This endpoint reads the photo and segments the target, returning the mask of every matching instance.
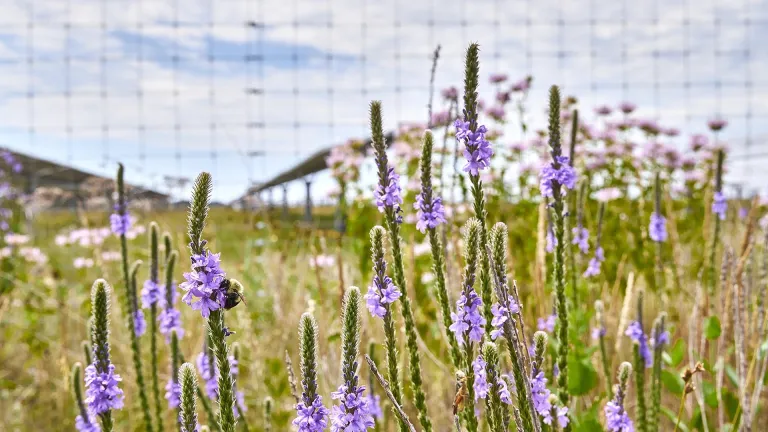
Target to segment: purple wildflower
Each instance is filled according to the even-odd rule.
[[[383,413],[380,402],[380,395],[367,395],[368,405],[368,411],[374,419],[383,418]]]
[[[571,190],[576,186],[577,175],[575,169],[569,165],[569,157],[563,156],[558,156],[557,161],[559,168],[555,169],[555,163],[545,164],[542,168],[540,174],[540,189],[543,196],[548,197],[553,197],[553,186],[552,182],[554,181],[567,189]]]
[[[114,206],[114,213],[110,215],[110,223],[111,231],[118,236],[125,235],[130,228],[132,224],[132,219],[125,206],[121,206],[118,204]]]
[[[564,428],[568,425],[570,420],[568,416],[568,411],[569,411],[568,407],[563,406],[559,406],[558,408],[557,406],[557,421],[560,428]]]
[[[713,213],[717,214],[720,220],[725,220],[726,216],[728,204],[725,195],[721,192],[715,192],[713,199],[712,210]]]
[[[582,226],[574,227],[572,230],[573,235],[572,244],[577,245],[582,253],[585,254],[589,251],[589,231]]]
[[[607,329],[603,326],[597,326],[592,328],[591,333],[591,338],[594,340],[600,339],[598,338],[603,337],[607,334]]]
[[[140,309],[136,309],[134,312],[134,330],[137,337],[143,335],[146,331],[147,325],[143,311]]]
[[[487,381],[487,377],[485,368],[486,364],[481,354],[472,362],[474,374],[474,380],[473,387],[475,395],[475,403],[480,399],[484,399],[487,397],[490,390],[490,385]]]
[[[443,205],[440,197],[434,197],[431,203],[424,203],[424,196],[423,192],[417,195],[414,207],[417,211],[417,218],[418,218],[416,226],[420,232],[425,233],[427,229],[433,229],[441,224],[446,222]]]
[[[545,249],[547,253],[551,253],[553,252],[555,247],[558,243],[557,239],[554,234],[552,227],[551,226],[547,228],[546,242]]]
[[[707,122],[708,127],[713,131],[716,132],[721,130],[728,125],[728,124],[727,120],[720,118],[713,118]]]
[[[220,266],[220,254],[214,254],[207,250],[202,254],[195,254],[191,256],[192,263],[191,268],[192,272],[185,272],[184,275],[186,281],[181,284],[181,288],[186,292],[182,299],[187,305],[191,306],[193,310],[200,310],[203,317],[208,318],[211,311],[220,309],[224,303],[224,291],[221,286],[225,279],[226,275]]]
[[[297,417],[293,420],[292,424],[298,427],[298,432],[319,432],[324,430],[327,426],[327,418],[329,414],[327,409],[323,405],[321,396],[317,395],[314,400],[308,403],[308,401],[302,401],[296,404],[295,408],[297,412]]]
[[[655,334],[651,337],[650,342],[651,347],[654,349],[661,347],[661,346],[669,344],[670,336],[669,331],[663,331],[659,334]]]
[[[86,397],[85,401],[88,406],[89,413],[100,414],[112,409],[119,409],[123,408],[124,402],[124,397],[123,390],[119,388],[119,382],[123,380],[119,375],[114,373],[114,364],[109,364],[106,372],[98,372],[94,363],[85,368]]]
[[[633,423],[623,406],[623,401],[610,400],[605,406],[604,410],[606,417],[606,427],[609,432],[634,432],[634,428]]]
[[[469,341],[480,342],[483,334],[483,327],[487,322],[481,315],[479,306],[482,305],[482,301],[475,291],[470,288],[468,298],[466,294],[462,294],[460,298],[456,303],[457,312],[450,314],[453,322],[449,328],[455,334],[460,347],[465,343],[464,333],[468,332]]]
[[[100,432],[101,430],[97,420],[96,416],[90,413],[87,413],[87,419],[83,419],[82,415],[77,415],[75,421],[75,425],[78,432]]]
[[[160,285],[154,281],[150,280],[146,280],[143,285],[141,293],[142,305],[143,308],[148,308],[161,302],[163,298],[163,291]]]
[[[166,390],[165,397],[168,402],[169,408],[174,409],[178,407],[180,403],[181,388],[180,384],[170,379],[165,387]]]
[[[496,83],[501,83],[507,80],[508,76],[506,74],[502,74],[496,73],[498,74],[492,74],[489,79],[491,83],[498,84]]]
[[[184,330],[181,323],[181,315],[179,310],[172,308],[167,308],[160,312],[158,319],[159,321],[159,329],[160,333],[165,335],[168,342],[170,339],[171,332],[174,331],[179,339],[183,338],[184,334]]]
[[[369,286],[367,294],[365,295],[367,306],[371,314],[380,318],[385,316],[387,311],[384,305],[394,303],[401,295],[401,293],[395,285],[390,277],[385,275],[382,280],[377,276],[375,274],[372,285]]]
[[[637,343],[638,343],[640,355],[644,362],[646,368],[652,367],[653,359],[647,341],[646,335],[645,335],[641,325],[638,321],[633,321],[627,328],[624,334]]]
[[[540,317],[537,321],[537,329],[545,331],[551,333],[554,329],[556,322],[557,315],[555,313],[544,318]]]
[[[483,125],[478,126],[476,131],[472,132],[469,122],[462,121],[461,119],[457,119],[454,123],[456,130],[456,139],[464,142],[465,146],[464,152],[464,156],[467,160],[463,170],[473,176],[477,176],[480,170],[490,167],[490,159],[493,154],[493,150],[490,144],[485,138],[488,129]]]
[[[399,184],[399,175],[396,174],[393,167],[388,167],[387,180],[386,188],[379,184],[374,192],[375,202],[380,212],[384,212],[386,208],[399,208],[399,204],[402,204],[401,190]]]
[[[663,242],[667,240],[666,220],[664,216],[659,213],[655,212],[651,214],[649,229],[649,235],[652,240],[656,242]]]
[[[550,393],[546,386],[548,380],[544,375],[543,371],[538,371],[532,378],[530,383],[531,387],[532,399],[534,408],[546,424],[551,424],[551,403],[549,399]]]
[[[496,340],[499,336],[503,335],[503,325],[508,319],[508,314],[517,314],[521,311],[519,305],[511,298],[510,298],[506,307],[498,303],[493,304],[491,308],[493,318],[490,324],[495,328],[491,332],[491,336],[492,340]]]
[[[368,407],[369,399],[363,395],[365,388],[364,386],[354,387],[350,390],[347,385],[342,384],[337,391],[332,393],[332,398],[341,401],[339,405],[334,405],[331,410],[330,416],[331,420],[331,432],[364,432],[369,428],[373,427],[375,423]]]
[[[612,110],[611,106],[606,105],[602,105],[595,108],[595,113],[600,116],[606,116],[611,114]]]
[[[619,105],[619,109],[625,114],[629,114],[633,112],[636,108],[636,105],[630,102],[623,102]]]
[[[509,405],[512,405],[512,401],[510,393],[507,384],[506,380],[501,377],[499,377],[497,381],[497,385],[499,386],[499,395],[502,402]]]
[[[205,382],[206,393],[210,399],[215,400],[218,398],[218,380],[220,376],[219,368],[215,366],[215,361],[212,357],[212,353],[204,347],[204,352],[199,353],[196,360],[196,364],[201,376]],[[231,355],[228,357],[230,365],[230,374],[235,380],[239,372],[238,361]]]

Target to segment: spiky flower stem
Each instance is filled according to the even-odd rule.
[[[664,342],[661,340],[665,332],[666,313],[661,313],[654,322],[652,333],[654,338],[653,351],[653,361],[651,381],[651,403],[648,414],[648,432],[657,432],[659,429],[659,414],[661,407],[661,376],[663,365],[662,355],[664,348]]]
[[[83,340],[81,344],[83,351],[85,362],[85,364],[90,364],[92,363],[92,359],[91,354],[92,351],[90,343],[86,340]],[[89,327],[90,329],[90,324]]]
[[[264,432],[272,432],[272,412],[273,400],[269,397],[264,398]]]
[[[490,419],[491,429],[494,432],[504,432],[507,428],[508,419],[503,414],[503,409],[504,405],[501,400],[500,394],[501,388],[498,381],[501,379],[498,349],[494,343],[490,342],[486,342],[482,348],[482,352],[483,358],[486,363],[486,377],[490,387],[489,396],[487,399],[489,409],[488,414]]]
[[[76,362],[73,366],[71,376],[70,384],[72,388],[73,394],[78,410],[80,416],[84,423],[91,424],[91,420],[92,418],[83,401],[82,388],[81,389],[82,373],[82,365],[80,362]]]
[[[94,283],[91,290],[91,296],[92,314],[90,322],[91,326],[91,339],[93,359],[93,363],[97,373],[103,373],[108,371],[111,364],[109,339],[110,333],[109,327],[110,323],[109,317],[111,301],[111,288],[106,281],[102,279],[98,279]],[[99,414],[102,424],[102,430],[105,432],[111,432],[113,428],[113,422],[111,410],[107,410]]]
[[[490,267],[488,256],[484,253],[488,245],[488,236],[486,224],[487,214],[483,189],[483,185],[478,173],[474,174],[470,173],[471,192],[473,197],[473,207],[475,216],[480,223],[480,248],[482,252],[480,261],[481,265],[480,280],[481,296],[483,303],[483,315],[489,324],[493,318],[491,307],[493,302],[491,282]],[[472,133],[476,132],[478,128],[478,117],[477,106],[479,78],[479,46],[476,42],[468,47],[466,54],[464,84],[464,106],[463,113],[465,122],[469,122],[469,128]],[[486,333],[490,334],[491,325],[486,327]]]
[[[217,423],[213,422],[213,420],[216,416],[207,399],[206,395],[204,395],[198,384],[196,392],[197,397],[199,398],[205,412],[210,425],[212,426],[215,431],[221,431]],[[178,362],[184,364],[186,362],[184,357],[179,350],[179,358]]]
[[[475,283],[477,271],[480,236],[480,223],[476,218],[471,218],[464,224],[465,246],[465,266],[462,285],[465,298],[469,299]],[[478,423],[475,414],[475,392],[474,388],[475,378],[474,369],[471,363],[475,360],[474,349],[474,344],[467,333],[464,337],[464,348],[463,369],[466,376],[467,396],[465,404],[464,417],[468,432],[476,432],[478,428]]]
[[[130,336],[134,367],[136,376],[136,380],[145,426],[146,432],[152,432],[153,430],[148,400],[144,383],[140,349],[134,323],[134,318],[137,307],[137,302],[135,290],[135,271],[138,267],[133,270],[129,270],[128,260],[127,239],[124,233],[120,234],[121,256],[121,261],[123,273],[123,280],[126,291],[123,303],[123,314]],[[126,209],[126,204],[124,182],[124,168],[122,164],[118,164],[118,169],[116,179],[117,197],[118,203],[116,208],[119,215],[124,216]]]
[[[427,409],[426,398],[423,389],[420,360],[417,341],[417,337],[411,301],[408,295],[401,245],[399,206],[388,206],[385,210],[385,221],[393,254],[393,277],[395,284],[401,291],[402,312],[405,325],[406,345],[408,352],[410,376],[415,405],[418,411],[418,417],[424,431],[431,432],[432,428]],[[380,187],[385,188],[389,183],[388,177],[389,170],[383,133],[383,126],[380,101],[373,101],[370,107],[370,117],[373,147],[375,151]]]
[[[716,267],[715,265],[721,227],[721,223],[720,218],[714,215],[714,232],[713,230],[712,240],[709,251],[709,255],[708,276],[707,280],[709,299],[714,295],[717,281],[716,278]],[[714,193],[720,193],[722,189],[722,175],[724,160],[724,153],[722,149],[717,152],[717,163],[716,168]],[[706,313],[710,313],[709,309]]]
[[[402,406],[402,391],[399,376],[399,371],[397,347],[396,332],[394,322],[392,315],[392,307],[391,303],[386,303],[384,307],[386,311],[383,319],[383,323],[385,335],[385,346],[388,377],[388,381],[393,395],[398,405]],[[380,226],[375,226],[370,233],[374,277],[381,281],[385,280],[386,274],[386,263],[384,255],[384,241],[385,229]],[[401,431],[407,432],[407,426],[397,416]]]
[[[568,391],[568,378],[567,363],[569,347],[568,334],[568,308],[566,296],[565,264],[564,217],[564,203],[561,185],[554,179],[552,185],[552,202],[554,221],[554,232],[556,240],[553,268],[553,276],[556,298],[556,307],[558,318],[558,349],[557,364],[559,369],[558,382],[559,391],[558,395],[563,406],[568,406],[570,398]],[[550,90],[549,107],[549,143],[553,160],[553,168],[559,169],[558,159],[561,155],[560,128],[560,92],[558,86],[552,86]],[[566,431],[570,430],[570,421],[569,426],[565,428]]]
[[[179,376],[181,389],[180,402],[180,412],[181,428],[182,432],[193,432],[198,430],[198,423],[196,407],[196,390],[198,387],[196,375],[193,365],[189,363],[184,363],[179,370]]]
[[[236,423],[234,412],[236,398],[234,389],[235,383],[231,373],[230,363],[228,358],[229,352],[226,341],[226,336],[224,320],[224,308],[220,308],[210,312],[207,322],[208,334],[210,338],[212,351],[219,371],[218,382],[218,400],[219,404],[218,423],[222,432],[234,432]],[[206,242],[201,237],[206,224],[212,189],[212,179],[210,173],[202,172],[198,176],[193,187],[192,198],[188,214],[188,233],[190,240],[189,248],[193,254],[203,254]]]
[[[607,354],[605,338],[605,332],[604,306],[602,300],[597,300],[595,303],[595,307],[597,323],[599,327],[598,338],[602,368],[606,378],[606,382],[608,399],[613,399],[613,387],[610,378],[611,374],[610,365]]]
[[[179,372],[181,353],[180,355],[179,340],[177,334],[175,330],[171,330],[170,343],[170,352],[171,374],[171,378],[172,382],[176,383],[180,383],[179,378]],[[180,418],[180,414],[181,406],[178,406],[177,409],[176,418]]]
[[[163,411],[161,401],[158,371],[157,344],[157,304],[153,303],[150,307],[150,340],[151,362],[152,383],[155,402],[155,414],[157,427],[160,432],[164,429],[162,417]],[[159,281],[158,246],[159,229],[158,225],[153,221],[150,225],[150,280],[156,285]]]
[[[446,286],[445,271],[446,267],[442,244],[436,228],[428,227],[427,231],[431,247],[432,261],[432,270],[435,277],[435,289],[442,317],[443,325],[449,344],[452,362],[456,369],[461,368],[461,354],[454,334],[449,329],[451,324],[450,311],[450,305],[451,301]],[[426,202],[433,203],[432,176],[432,160],[433,138],[431,131],[425,131],[420,164],[421,171],[422,199]]]
[[[634,343],[633,351],[636,391],[636,410],[637,432],[648,432],[647,407],[645,389],[645,359],[641,351],[640,343]],[[642,329],[643,326],[642,322],[643,300],[643,291],[639,291],[637,298],[637,321]]]
[[[664,271],[662,257],[663,249],[661,240],[656,242],[655,257],[655,281],[656,289],[659,290],[664,288],[664,283],[663,279],[664,275]],[[655,214],[660,215],[662,214],[661,209],[661,203],[662,189],[660,175],[657,171],[655,178],[654,189],[654,202]]]

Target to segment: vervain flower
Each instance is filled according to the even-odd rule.
[[[713,199],[712,210],[713,213],[717,214],[720,220],[725,220],[726,216],[727,208],[728,204],[725,195],[721,192],[715,192]]]
[[[192,263],[191,272],[183,273],[186,281],[181,284],[181,288],[186,292],[182,299],[187,305],[191,306],[193,310],[200,310],[203,317],[208,318],[211,311],[218,310],[223,306],[225,299],[225,291],[222,287],[222,283],[225,281],[226,275],[220,266],[220,254],[214,254],[207,250],[201,254],[193,254],[191,258]]]
[[[544,318],[540,317],[537,321],[537,329],[545,331],[551,333],[554,329],[556,322],[557,315],[555,313]]]
[[[378,276],[374,275],[373,281],[372,285],[369,286],[367,294],[365,295],[367,307],[371,314],[380,318],[384,317],[386,313],[384,305],[394,303],[401,295],[401,293],[395,285],[390,277],[385,275],[382,280]]]
[[[582,226],[574,227],[572,230],[573,235],[572,244],[577,245],[582,253],[585,254],[589,251],[589,231]]]
[[[352,391],[348,391],[347,385],[341,385],[336,392],[332,392],[332,398],[341,401],[339,405],[333,405],[330,415],[332,432],[364,432],[375,425],[369,406],[369,399],[363,395],[365,388],[364,386],[358,386]]]
[[[470,128],[470,123],[457,118],[454,124],[456,131],[456,139],[465,143],[464,156],[467,161],[462,170],[476,177],[480,170],[490,167],[490,159],[493,154],[493,150],[490,144],[486,139],[487,128],[483,125],[478,126],[474,133]]]
[[[115,365],[109,364],[106,372],[98,372],[94,363],[85,368],[86,401],[89,411],[95,414],[100,414],[112,409],[122,409],[124,402],[124,397],[123,390],[119,388],[119,383],[122,379],[119,374],[114,373]]]
[[[595,276],[599,275],[601,271],[601,263],[605,260],[604,255],[604,250],[601,246],[597,246],[595,253],[595,256],[589,261],[587,269],[584,274],[584,277],[588,277]]]
[[[319,432],[324,430],[327,426],[328,411],[323,405],[321,395],[316,395],[314,399],[310,402],[300,401],[295,407],[297,412],[297,416],[292,423],[298,427],[298,432]]]
[[[618,402],[614,399],[606,404],[604,411],[606,416],[606,428],[611,432],[634,432],[634,426],[632,421],[623,406],[623,401]]]
[[[648,345],[646,335],[645,335],[641,325],[638,321],[633,321],[627,328],[625,334],[636,343],[638,343],[640,355],[644,361],[646,368],[652,367],[653,362],[653,357]]]
[[[511,405],[512,401],[510,393],[508,389],[507,383],[505,379],[499,376],[497,383],[499,387],[499,393],[501,401],[506,404]]]
[[[507,308],[499,303],[493,304],[491,310],[492,310],[493,318],[490,324],[495,328],[491,332],[491,336],[492,340],[496,340],[499,336],[503,335],[503,325],[508,319],[508,314],[517,314],[521,311],[519,305],[510,297]]]
[[[172,331],[175,331],[179,339],[183,338],[184,332],[181,321],[181,315],[179,310],[171,308],[168,308],[161,311],[158,318],[159,320],[159,329],[160,333],[165,335],[168,340]]]
[[[134,329],[137,337],[142,335],[146,332],[147,326],[144,314],[141,309],[136,309],[134,313]]]
[[[170,379],[165,387],[166,390],[165,397],[168,402],[169,407],[173,409],[178,408],[180,403],[181,391],[181,385],[177,382],[172,379]]]
[[[127,209],[124,205],[122,209],[119,204],[114,206],[115,213],[110,215],[110,224],[111,230],[114,234],[119,235],[125,235],[130,228],[132,224],[132,219]]]
[[[100,432],[101,429],[97,420],[96,416],[89,412],[88,415],[88,419],[83,419],[82,415],[78,415],[75,420],[75,425],[78,432]]]
[[[473,387],[475,395],[475,403],[480,399],[484,399],[487,397],[490,390],[490,385],[487,381],[487,377],[485,368],[486,364],[481,354],[472,362],[474,374],[474,382]]]
[[[383,413],[380,402],[380,395],[368,395],[366,397],[368,401],[368,411],[373,418],[378,419],[383,417]]]
[[[374,193],[375,201],[378,209],[382,212],[389,207],[399,208],[399,205],[402,204],[401,190],[399,184],[399,175],[396,174],[393,167],[389,167],[387,173],[387,182],[386,186],[378,185]]]
[[[569,157],[563,156],[558,156],[557,161],[560,166],[556,169],[554,163],[550,163],[543,166],[540,173],[540,189],[543,196],[548,197],[553,197],[553,187],[552,182],[555,181],[560,185],[567,189],[571,190],[576,186],[577,176],[575,169],[569,165]]]
[[[713,118],[707,122],[708,127],[713,131],[716,132],[721,130],[728,125],[728,124],[727,120],[719,118]]]
[[[163,297],[163,291],[160,285],[154,281],[150,280],[146,280],[143,285],[141,293],[142,305],[143,308],[149,308],[153,305],[155,305],[162,301]]]
[[[424,197],[423,192],[417,195],[414,207],[417,211],[417,216],[418,220],[416,225],[417,229],[423,233],[429,228],[435,228],[441,224],[446,222],[445,215],[445,211],[440,197],[433,197],[431,205],[424,202]]]
[[[547,229],[546,239],[546,243],[545,248],[546,252],[551,253],[554,251],[555,246],[557,246],[558,241],[554,234],[554,232],[551,226]]]
[[[656,242],[663,242],[667,240],[666,220],[664,216],[659,213],[655,212],[651,214],[649,229],[649,235],[652,240]]]
[[[550,392],[546,386],[548,380],[544,375],[544,371],[538,371],[532,378],[530,383],[531,387],[532,399],[534,408],[546,424],[551,424],[551,410],[552,406],[549,398]]]
[[[481,315],[480,308],[482,301],[475,291],[470,289],[469,294],[469,298],[463,293],[458,301],[457,299],[456,306],[457,312],[450,314],[453,322],[449,328],[456,336],[457,340],[462,347],[465,342],[464,334],[468,332],[470,341],[480,342],[484,331],[483,327],[486,323],[485,318]]]

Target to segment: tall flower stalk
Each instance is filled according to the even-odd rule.
[[[618,383],[615,387],[614,396],[606,405],[604,409],[606,420],[606,430],[610,432],[631,432],[635,431],[633,422],[630,418],[625,408],[624,403],[626,398],[629,379],[632,372],[632,366],[629,362],[624,362],[619,366],[618,379]]]
[[[402,220],[400,205],[402,201],[400,194],[399,177],[389,165],[387,158],[383,132],[383,125],[380,101],[373,101],[370,107],[370,118],[372,139],[379,180],[375,195],[377,207],[384,214],[393,256],[393,273],[395,283],[402,293],[402,312],[405,325],[406,345],[408,351],[409,367],[414,403],[418,411],[418,418],[425,432],[431,432],[432,428],[427,409],[426,398],[422,386],[421,366],[415,325],[411,303],[407,293],[407,289],[401,244],[400,227]]]
[[[421,176],[421,192],[417,197],[417,201],[415,206],[418,211],[418,217],[417,228],[422,232],[427,232],[431,247],[432,261],[432,269],[435,276],[435,292],[437,296],[444,327],[449,344],[452,362],[456,369],[461,368],[461,357],[458,344],[454,335],[449,329],[451,324],[450,315],[450,299],[446,286],[445,272],[446,268],[443,246],[436,227],[446,222],[441,197],[435,196],[432,186],[432,166],[433,134],[427,130],[424,135],[420,164]]]
[[[328,411],[322,403],[322,398],[317,392],[317,360],[318,330],[317,324],[313,316],[309,313],[304,313],[301,318],[299,327],[300,359],[302,378],[302,398],[296,406],[297,416],[293,421],[293,425],[297,427],[299,432],[319,432],[324,430],[327,426]]]
[[[639,291],[637,297],[637,321],[630,324],[627,328],[626,335],[630,337],[633,341],[634,363],[636,394],[636,410],[637,432],[648,432],[647,409],[647,401],[645,391],[645,369],[653,366],[653,360],[646,336],[643,330],[642,318],[643,302],[643,292]]]
[[[486,224],[487,215],[482,182],[479,175],[480,171],[490,167],[490,160],[493,155],[493,150],[490,143],[486,138],[487,128],[483,125],[478,125],[478,105],[479,65],[479,44],[473,43],[467,49],[465,61],[463,121],[460,117],[454,123],[457,141],[465,144],[464,155],[467,161],[463,169],[469,176],[475,216],[480,224],[480,251],[482,251],[480,261],[481,266],[480,279],[481,294],[484,305],[483,312],[486,321],[490,321],[492,317],[491,305],[493,301],[489,260],[485,253],[488,243],[488,238]]]
[[[564,406],[568,406],[569,402],[567,361],[569,348],[568,333],[568,308],[566,294],[564,223],[564,195],[566,189],[574,189],[576,182],[576,172],[569,164],[569,158],[562,155],[560,128],[560,89],[553,85],[550,89],[549,106],[549,145],[551,149],[552,162],[543,167],[540,176],[540,188],[543,196],[552,198],[552,204],[554,223],[554,233],[556,241],[553,268],[553,278],[556,300],[556,307],[558,318],[558,329],[557,333],[558,345],[557,365],[559,370],[558,381],[560,403]],[[569,430],[569,426],[564,429]]]
[[[659,415],[661,408],[661,375],[663,367],[662,355],[664,350],[664,346],[669,343],[669,334],[665,327],[666,325],[666,313],[661,313],[654,322],[652,330],[652,336],[650,342],[653,355],[653,362],[651,378],[651,403],[648,414],[648,432],[655,432],[659,430]]]
[[[180,414],[181,432],[197,432],[199,429],[196,407],[196,390],[198,387],[197,380],[193,365],[189,363],[184,363],[179,370],[178,374],[179,376],[181,393],[180,396]]]
[[[206,248],[207,242],[202,237],[207,218],[212,187],[211,175],[203,171],[197,178],[194,184],[188,218],[188,233],[190,240],[191,259],[192,263],[191,272],[183,274],[186,280],[180,287],[186,292],[183,301],[195,310],[199,310],[202,316],[207,319],[207,330],[218,372],[218,398],[219,404],[218,423],[222,432],[234,432],[236,422],[234,409],[236,403],[235,384],[229,359],[228,347],[225,339],[231,332],[225,327],[224,312],[230,295],[239,295],[234,282],[226,279],[226,275],[220,266],[220,254],[215,254]]]
[[[91,341],[93,353],[93,362],[85,370],[85,376],[87,412],[91,415],[98,415],[101,420],[101,424],[103,432],[111,432],[113,427],[112,409],[123,409],[124,401],[123,390],[119,388],[119,384],[122,380],[120,376],[115,373],[115,366],[111,363],[109,338],[110,334],[109,321],[111,288],[104,279],[97,279],[93,285],[91,292],[91,305],[92,309],[91,326]]]
[[[386,231],[382,226],[375,226],[370,233],[372,258],[373,262],[373,280],[366,295],[367,307],[372,315],[382,319],[385,333],[385,345],[388,379],[394,399],[398,405],[402,407],[402,388],[400,383],[396,334],[392,309],[392,303],[402,296],[400,292],[386,273],[386,265],[384,249],[384,238]],[[401,432],[408,432],[408,426],[397,416]]]
[[[152,384],[155,403],[155,414],[157,427],[159,431],[163,431],[162,409],[158,373],[157,342],[157,308],[162,296],[159,284],[159,260],[158,256],[159,252],[159,227],[155,222],[151,222],[149,232],[150,242],[149,246],[150,252],[150,278],[145,282],[142,292],[142,297],[143,307],[149,307],[150,311],[150,341]]]
[[[649,237],[656,243],[655,254],[655,284],[658,289],[662,288],[663,269],[662,258],[662,244],[667,240],[666,218],[662,215],[661,208],[661,203],[662,187],[659,173],[657,172],[655,177],[654,196],[654,211],[651,216],[649,228]]]
[[[75,420],[75,425],[78,432],[99,432],[100,428],[96,416],[91,413],[89,409],[85,406],[81,388],[82,372],[82,364],[78,362],[73,365],[71,376],[71,385],[74,399],[78,409],[78,414]]]
[[[341,357],[342,383],[332,395],[333,399],[339,400],[339,404],[333,406],[331,413],[331,432],[363,432],[368,429],[374,427],[374,422],[369,405],[370,401],[364,394],[366,386],[358,385],[359,379],[357,375],[358,365],[360,333],[360,293],[358,287],[351,287],[345,292],[342,315],[342,353]]]
[[[146,394],[140,348],[138,341],[137,320],[143,320],[143,314],[139,317],[138,303],[136,297],[136,292],[132,283],[128,263],[128,254],[126,233],[131,223],[131,218],[128,214],[124,182],[124,165],[119,164],[116,178],[117,200],[115,207],[115,213],[110,216],[110,220],[112,232],[119,236],[121,248],[121,261],[123,273],[123,281],[125,288],[125,293],[123,304],[123,314],[129,333],[136,380],[143,417],[146,432],[152,432],[153,429],[148,399]]]
[[[613,387],[610,378],[611,374],[610,369],[610,364],[607,353],[605,337],[607,333],[607,330],[605,326],[604,309],[604,305],[601,300],[597,300],[594,305],[596,314],[596,318],[597,324],[593,331],[592,337],[598,341],[600,353],[601,362],[605,376],[607,387],[607,393],[609,398],[613,398]]]
[[[716,268],[715,264],[720,235],[721,225],[721,220],[725,218],[725,199],[722,193],[722,175],[725,153],[721,148],[717,153],[717,159],[713,200],[712,208],[714,217],[714,228],[709,252],[708,275],[707,281],[708,285],[708,293],[710,298],[714,295],[716,284]]]

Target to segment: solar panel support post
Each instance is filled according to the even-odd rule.
[[[283,195],[282,204],[282,208],[283,216],[284,220],[287,220],[288,214],[288,188],[287,184],[283,184],[282,187]]]
[[[312,180],[307,178],[305,181],[306,191],[305,214],[305,221],[309,223],[312,222],[312,209],[311,190],[311,186]]]

